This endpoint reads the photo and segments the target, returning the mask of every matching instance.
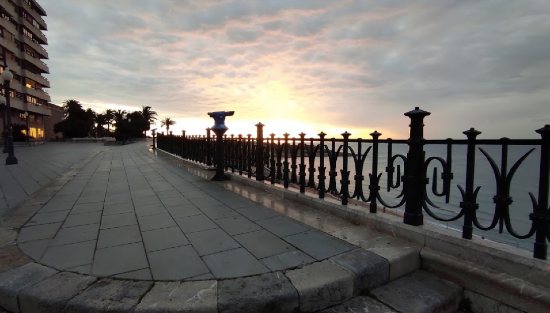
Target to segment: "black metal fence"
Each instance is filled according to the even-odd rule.
[[[411,120],[409,138],[401,140],[379,139],[381,134],[376,131],[370,134],[370,139],[351,139],[349,133],[344,132],[341,138],[328,138],[321,132],[316,138],[307,138],[303,132],[297,137],[289,137],[288,133],[279,139],[272,134],[266,139],[263,134],[263,123],[256,124],[256,137],[239,135],[224,136],[223,146],[225,170],[262,181],[266,180],[274,184],[281,184],[286,188],[294,184],[302,194],[308,189],[316,192],[321,199],[328,195],[338,198],[344,206],[351,201],[367,202],[371,213],[376,213],[380,206],[387,208],[404,208],[404,223],[411,225],[423,225],[424,213],[437,220],[446,222],[461,221],[462,237],[470,240],[475,229],[486,231],[496,229],[502,234],[505,229],[513,238],[524,239],[535,237],[533,251],[534,258],[547,259],[547,243],[550,239],[549,179],[550,175],[550,124],[536,131],[542,139],[513,140],[508,138],[496,139],[476,139],[480,132],[472,128],[464,132],[466,139],[427,140],[423,138],[423,119],[431,113],[416,108],[404,114]],[[536,150],[540,153],[539,166],[528,176],[533,180],[538,180],[536,195],[529,192],[532,207],[518,212],[527,220],[527,228],[521,232],[515,229],[511,215],[511,189],[513,176],[526,159]],[[196,162],[212,165],[216,149],[215,138],[208,128],[206,136],[179,136],[158,134],[157,141],[158,148]],[[478,193],[481,187],[476,185],[476,158],[480,153],[489,163],[493,173],[495,189],[492,209],[485,221],[479,218]],[[448,204],[451,197],[451,185],[457,169],[464,178],[457,187],[460,192],[457,211],[440,214],[439,207],[431,197],[438,197]],[[453,149],[465,149],[465,161],[462,168],[453,169]],[[442,155],[426,157],[425,145],[436,145],[444,147]],[[526,151],[510,166],[509,147],[522,147]],[[397,145],[407,145],[407,149],[401,153],[393,151]],[[487,147],[492,147],[501,153],[494,158]],[[392,191],[396,191],[393,202],[385,197]],[[432,169],[431,182],[428,172]]]

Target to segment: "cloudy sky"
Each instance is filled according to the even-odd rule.
[[[267,131],[297,133],[302,129],[310,136],[322,130],[333,135],[349,130],[354,136],[364,136],[376,128],[385,137],[407,137],[408,121],[402,114],[417,106],[432,113],[426,120],[426,138],[463,138],[461,132],[471,126],[481,130],[484,137],[536,137],[534,130],[550,123],[550,1],[507,0],[489,1],[427,1],[267,0],[263,1],[163,0],[40,0],[46,12],[52,102],[59,104],[71,97],[100,112],[108,108],[136,109],[148,104],[162,116],[177,119],[176,131],[184,128],[190,133],[200,133],[212,123],[205,113],[216,110],[235,110],[237,114],[226,121],[231,131],[254,132],[254,124],[260,121],[267,125]]]

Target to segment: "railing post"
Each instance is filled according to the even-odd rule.
[[[423,131],[423,119],[431,113],[415,107],[415,109],[404,114],[405,116],[409,117],[411,121],[410,126],[410,136],[408,141],[409,149],[405,166],[405,172],[403,177],[404,189],[404,194],[406,201],[405,205],[404,222],[406,224],[418,226],[423,224],[423,207],[426,179],[424,164],[425,159]]]
[[[300,156],[299,173],[299,177],[300,193],[305,193],[306,179],[306,175],[305,154],[305,133],[302,132],[299,134],[300,138]]]
[[[310,138],[309,143],[308,158],[309,162],[309,166],[308,170],[309,174],[308,179],[308,187],[313,188],[315,188],[315,169],[314,165],[316,154],[314,145],[313,138]]]
[[[206,136],[206,165],[208,166],[212,166],[212,160],[211,141],[211,130],[210,128],[206,128],[207,135]]]
[[[481,132],[474,129],[473,127],[468,130],[463,132],[467,137],[468,142],[467,147],[466,176],[465,189],[462,203],[461,201],[460,206],[464,211],[464,220],[462,237],[465,239],[472,239],[473,231],[473,221],[476,214],[476,210],[478,209],[478,204],[476,203],[477,191],[474,191],[475,164],[476,138]]]
[[[322,132],[318,134],[320,138],[319,148],[320,152],[320,160],[318,169],[319,173],[318,178],[319,182],[318,183],[318,194],[320,199],[324,198],[325,192],[325,171],[326,167],[324,165],[324,137],[327,135],[323,132]]]
[[[252,174],[252,163],[251,159],[252,147],[252,136],[251,134],[247,134],[247,142],[245,158],[247,168],[246,169],[248,178],[251,178]]]
[[[257,132],[256,153],[256,180],[258,181],[262,181],[265,179],[264,174],[264,162],[263,139],[263,126],[265,125],[260,122],[254,126],[258,127],[257,128]]]
[[[185,159],[185,154],[187,150],[190,147],[186,147],[185,144],[186,144],[185,139],[185,130],[182,130],[181,133],[181,157]]]
[[[291,167],[290,165],[291,171],[291,176],[290,181],[291,183],[296,184],[297,182],[297,167],[296,162],[297,154],[296,139],[294,136],[292,139],[291,159]]]
[[[283,171],[283,184],[284,188],[288,188],[289,184],[289,174],[288,149],[288,139],[289,135],[290,134],[286,133],[282,136],[284,136],[284,148],[283,146],[284,152]]]
[[[535,211],[530,218],[534,221],[536,230],[536,240],[534,244],[534,258],[545,259],[547,258],[547,242],[550,220],[550,209],[548,206],[548,196],[550,173],[550,125],[546,125],[542,128],[535,131],[542,136],[541,149],[539,185],[537,206]]]
[[[341,201],[342,205],[347,205],[349,196],[349,183],[350,185],[349,176],[350,172],[348,170],[348,154],[349,138],[351,134],[346,131],[342,134],[343,138],[343,166],[341,170],[341,177],[342,177],[340,181],[341,185]]]
[[[370,175],[369,186],[369,192],[370,190],[369,197],[370,201],[369,208],[370,213],[377,213],[377,200],[380,188],[379,184],[378,165],[378,140],[381,134],[375,130],[372,134],[371,132],[370,135],[373,139],[373,143],[372,167]]]
[[[271,133],[270,136],[271,140],[270,155],[270,180],[271,184],[275,184],[276,180],[275,174],[276,176],[275,165],[275,134]]]

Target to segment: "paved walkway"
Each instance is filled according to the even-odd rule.
[[[144,149],[141,143],[99,153],[82,169],[78,175],[59,190],[21,229],[18,239],[20,249],[39,262],[57,269],[87,274],[149,280],[194,280],[215,278],[219,279],[246,276],[287,269],[322,260],[355,249],[353,245],[311,228],[224,189],[219,185],[184,171],[175,171],[171,165],[156,160],[154,155]]]
[[[19,163],[16,165],[4,166],[7,154],[0,154],[0,217],[5,214],[31,195],[48,184],[52,180],[64,174],[74,165],[104,150],[104,146],[100,144],[54,143],[32,146],[15,146],[15,153]]]
[[[129,145],[105,147],[93,144],[73,145],[52,145],[60,157],[65,158],[66,172],[46,183],[8,212],[0,226],[0,307],[10,312],[315,312],[338,304],[368,290],[375,291],[387,282],[419,269],[419,247],[313,208],[235,181],[213,182],[208,179],[213,173],[161,153],[152,153],[142,142]],[[362,297],[333,312],[348,312],[350,307],[377,310],[381,312],[395,312],[377,300]],[[457,287],[432,278],[430,292],[447,290],[443,299],[458,298]],[[412,296],[402,292],[401,297],[405,302]],[[75,151],[71,157],[66,156],[67,151]]]

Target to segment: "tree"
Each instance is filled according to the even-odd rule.
[[[104,137],[105,135],[105,130],[104,125],[108,125],[108,118],[106,114],[97,113],[95,117],[96,129],[96,135],[99,137]]]
[[[126,116],[127,112],[125,110],[121,110],[119,109],[115,111],[113,111],[113,118],[115,122],[115,124],[119,123],[119,122],[123,121]]]
[[[169,132],[169,128],[176,123],[175,121],[168,117],[165,117],[161,122],[161,127],[166,127],[167,135]]]
[[[105,113],[104,113],[106,117],[107,133],[108,131],[109,135],[111,134],[110,127],[112,124],[114,120],[114,111],[110,109],[107,109]]]
[[[72,99],[64,101],[63,111],[64,109],[64,120],[54,125],[54,132],[61,132],[65,138],[76,138],[89,136],[93,132],[94,126],[95,112],[90,109],[84,110],[78,100]]]
[[[146,130],[149,130],[150,128],[150,124],[152,124],[157,118],[157,112],[152,110],[150,106],[143,106],[142,109],[141,114],[148,124]]]

